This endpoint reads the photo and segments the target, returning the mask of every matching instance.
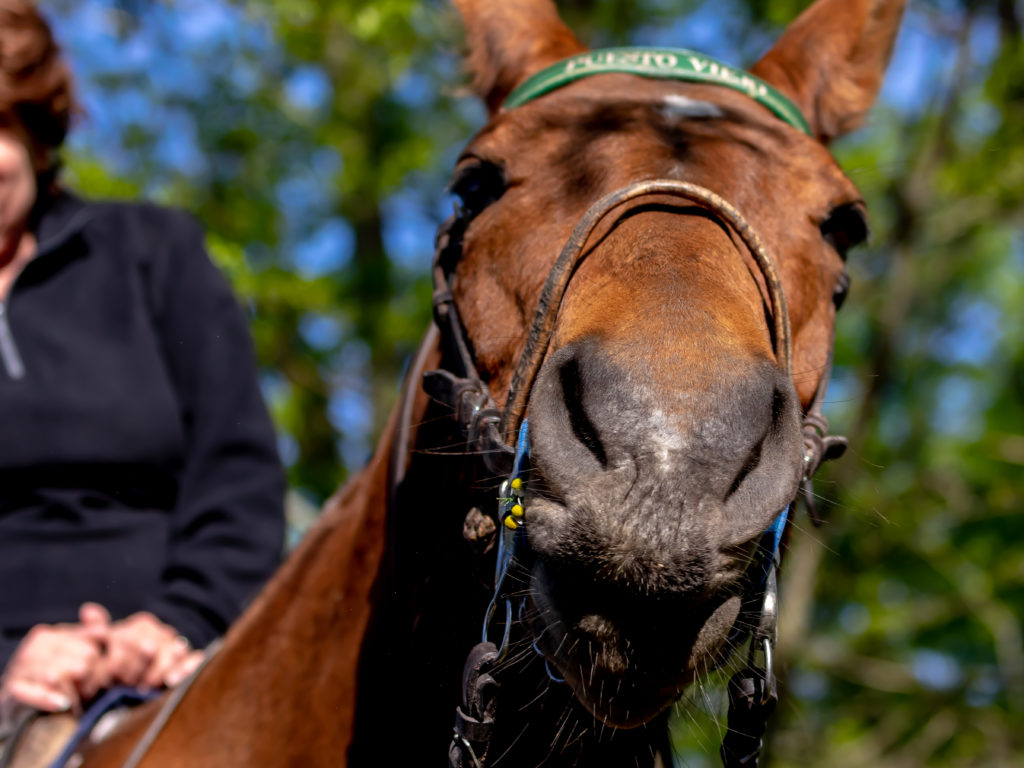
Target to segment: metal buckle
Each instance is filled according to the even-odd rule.
[[[458,731],[453,729],[453,741],[459,744],[459,746],[467,752],[472,764],[473,768],[483,768],[481,763],[474,750],[470,742],[462,735]]]

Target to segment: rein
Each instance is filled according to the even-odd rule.
[[[494,674],[495,665],[506,656],[515,612],[507,573],[519,549],[527,546],[524,483],[519,473],[529,460],[529,428],[525,413],[533,384],[543,363],[565,293],[586,252],[585,248],[600,221],[624,204],[649,196],[672,196],[696,203],[729,227],[743,243],[763,277],[772,316],[771,337],[777,364],[792,377],[792,340],[785,294],[773,259],[743,215],[724,198],[699,185],[665,178],[634,182],[599,199],[582,215],[547,276],[525,346],[515,369],[504,409],[500,409],[478,371],[451,291],[461,251],[464,222],[453,216],[439,228],[433,265],[435,322],[452,368],[423,372],[423,388],[432,399],[449,406],[465,437],[468,451],[481,457],[489,472],[506,477],[498,493],[498,551],[493,596],[485,613],[481,642],[473,648],[465,662],[461,705],[457,707],[449,758],[450,768],[485,768],[499,704],[500,685]],[[720,751],[725,768],[756,767],[767,721],[777,701],[773,660],[777,615],[777,571],[782,537],[792,504],[783,509],[757,542],[760,556],[748,570],[748,585],[736,626],[753,628],[738,631],[729,639],[739,643],[750,635],[747,665],[730,679],[728,729]],[[594,51],[567,59],[532,76],[511,94],[503,107],[511,109],[585,76],[613,72],[718,84],[744,92],[798,130],[810,134],[805,118],[791,102],[761,80],[702,55],[680,49],[629,49]],[[828,363],[802,424],[804,449],[801,487],[813,522],[821,523],[812,502],[811,478],[823,461],[839,457],[847,447],[845,438],[827,435],[828,423],[821,411],[831,368],[831,350]],[[409,430],[401,425],[392,456],[392,480],[401,480],[409,446]],[[402,417],[410,416],[416,388],[408,385],[403,392]],[[498,643],[490,641],[495,623],[504,623]],[[411,375],[422,369],[425,356],[421,349]],[[557,680],[545,661],[550,678]]]

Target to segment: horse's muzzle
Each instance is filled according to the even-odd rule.
[[[657,387],[658,377],[626,372],[592,340],[555,351],[545,363],[530,402],[532,449],[527,531],[534,560],[531,588],[536,643],[589,709],[604,721],[622,727],[644,723],[673,701],[699,670],[712,668],[728,652],[727,639],[739,614],[739,600],[759,537],[796,493],[802,448],[798,407],[792,385],[772,361],[737,362],[711,392],[680,378],[672,391]]]

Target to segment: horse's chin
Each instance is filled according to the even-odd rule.
[[[592,696],[581,695],[580,687],[573,687],[578,700],[597,720],[610,727],[622,729],[629,729],[643,726],[652,721],[678,698],[684,686],[677,688],[636,688],[630,691],[620,691],[620,695],[609,700],[600,697],[595,700]]]
[[[728,654],[728,635],[739,615],[741,601],[736,597],[725,599],[690,638],[680,636],[666,626],[657,648],[650,648],[648,641],[638,643],[635,637],[658,633],[658,627],[623,627],[597,615],[583,616],[569,625],[545,598],[543,592],[534,590],[533,633],[536,647],[544,656],[551,670],[563,678],[572,689],[578,701],[596,718],[612,728],[636,728],[649,723],[675,702],[697,675],[720,664]]]

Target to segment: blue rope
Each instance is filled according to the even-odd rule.
[[[773,536],[772,557],[778,552],[780,545],[782,535],[788,519],[789,506],[787,506],[778,516],[769,530]]]
[[[781,543],[781,538],[787,523],[790,506],[788,504],[762,535],[758,548],[764,555],[761,571],[759,586],[763,588],[767,580],[769,572],[773,566]]]
[[[529,437],[528,418],[524,418],[519,433],[515,458],[511,477],[516,478],[519,474],[522,463],[524,459],[528,459],[530,455],[530,446]]]
[[[525,464],[529,460],[530,452],[529,429],[529,419],[525,417],[521,425],[517,441],[516,453],[510,478],[518,478]],[[514,533],[513,540],[518,542],[519,546],[523,545],[525,541],[525,528],[521,525]]]
[[[144,703],[161,695],[162,691],[144,691],[124,686],[118,686],[108,690],[92,704],[79,721],[75,731],[60,755],[50,764],[49,768],[62,768],[80,745],[89,735],[101,717],[108,712],[120,706],[134,706]]]

